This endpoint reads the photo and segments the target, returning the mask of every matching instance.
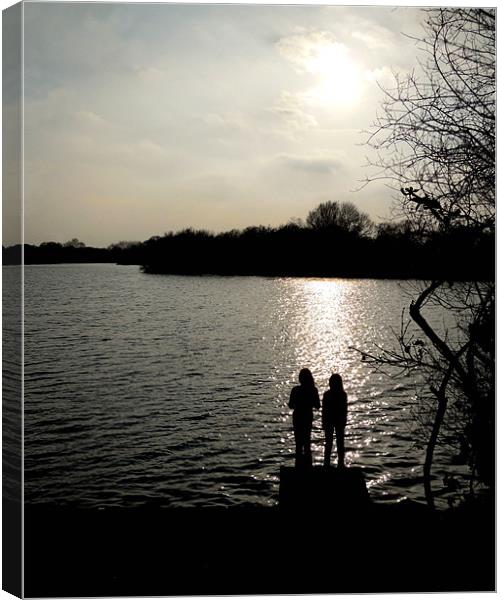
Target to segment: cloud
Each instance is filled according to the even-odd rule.
[[[303,130],[318,127],[318,123],[315,117],[304,109],[307,103],[304,93],[296,93],[288,91],[282,91],[272,110],[285,121],[288,126],[294,130]]]
[[[319,58],[322,54],[322,59],[329,51],[335,59],[337,55],[348,53],[348,48],[343,44],[339,43],[333,33],[328,31],[310,31],[312,32],[299,33],[283,38],[277,43],[277,47],[281,55],[291,63],[299,72],[316,73],[319,69]]]
[[[82,122],[93,125],[97,125],[102,126],[105,122],[103,118],[94,112],[82,110],[75,113],[75,117]]]
[[[376,24],[365,23],[362,28],[351,33],[351,37],[362,42],[371,50],[379,50],[392,48],[396,42],[396,37],[395,33],[386,28]]]
[[[142,66],[140,67],[136,67],[133,69],[136,73],[138,77],[143,84],[157,84],[162,82],[165,74],[163,70],[156,67],[150,66],[146,67]]]
[[[366,81],[371,82],[376,82],[380,85],[386,87],[393,86],[395,83],[395,78],[393,73],[389,67],[383,66],[385,67],[364,71],[364,77]]]
[[[317,174],[323,174],[328,175],[343,168],[343,164],[339,161],[325,157],[309,157],[290,155],[281,155],[275,158],[281,164],[291,169],[304,171]]]

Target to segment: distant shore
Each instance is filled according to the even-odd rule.
[[[495,271],[494,237],[490,235],[472,236],[467,230],[445,235],[438,234],[424,241],[398,232],[382,233],[374,237],[364,237],[331,231],[316,231],[292,225],[276,229],[266,228],[249,228],[243,231],[214,234],[189,230],[152,238],[143,242],[120,243],[104,248],[89,247],[79,243],[74,245],[51,242],[37,245],[24,244],[24,264],[111,263],[140,266],[145,273],[152,274],[295,277],[325,277],[391,279],[442,279],[453,281],[493,280]],[[3,247],[3,265],[21,264],[21,245]]]

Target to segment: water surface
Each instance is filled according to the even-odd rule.
[[[364,468],[372,497],[380,500],[423,499],[420,471],[424,452],[414,446],[413,420],[410,411],[417,384],[412,380],[392,380],[372,373],[351,346],[368,349],[374,344],[395,344],[391,328],[399,328],[402,309],[408,305],[407,284],[380,280],[298,279],[291,278],[154,276],[142,274],[137,266],[103,265],[26,266],[25,273],[25,497],[27,502],[85,506],[193,506],[261,504],[270,505],[277,503],[279,467],[294,464],[294,442],[287,400],[301,366],[311,368],[321,394],[333,369],[342,373],[348,394],[347,463]],[[322,463],[323,433],[317,416],[313,433],[313,461]],[[440,478],[444,471],[439,451],[440,464],[435,473]]]

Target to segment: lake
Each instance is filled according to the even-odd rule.
[[[351,345],[369,351],[374,343],[390,346],[396,343],[391,328],[399,329],[402,309],[410,304],[411,281],[145,275],[138,267],[107,264],[26,266],[25,274],[25,502],[87,507],[276,505],[280,465],[294,465],[294,441],[288,399],[300,368],[310,367],[321,394],[333,369],[341,373],[348,396],[347,464],[363,467],[372,499],[393,502],[408,498],[423,501],[421,472],[424,450],[415,447],[415,422],[411,410],[419,380],[392,380],[371,371]],[[313,463],[322,464],[323,434],[317,414],[313,432]],[[445,472],[452,470],[440,448],[435,473],[438,488]],[[438,311],[429,317],[439,323],[444,316]]]

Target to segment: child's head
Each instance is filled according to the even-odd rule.
[[[314,385],[314,380],[311,371],[307,368],[302,368],[299,374],[299,381],[301,385]]]
[[[329,380],[329,386],[331,390],[336,391],[343,391],[343,384],[341,376],[337,373],[336,374],[332,374]]]

